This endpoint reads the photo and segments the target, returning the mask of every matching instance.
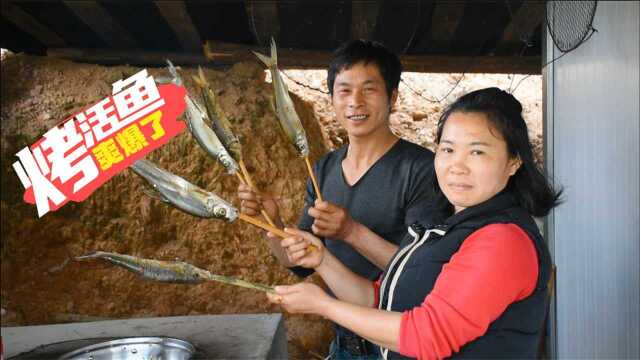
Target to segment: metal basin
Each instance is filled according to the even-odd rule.
[[[185,341],[177,339],[164,337],[133,337],[114,340],[100,343],[84,347],[62,355],[58,360],[187,360],[191,358],[195,352],[195,348],[189,343]]]

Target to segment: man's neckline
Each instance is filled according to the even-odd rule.
[[[344,184],[351,188],[355,188],[367,175],[369,173],[385,158],[391,154],[396,147],[403,141],[401,138],[397,138],[395,142],[377,159],[372,163],[351,185],[347,180],[345,174],[344,165],[344,161],[347,157],[349,144],[346,146],[340,160],[340,168],[342,177]]]

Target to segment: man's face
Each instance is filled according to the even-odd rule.
[[[385,83],[377,65],[370,63],[366,65],[362,63],[356,63],[351,68],[341,71],[336,76],[333,91],[332,102],[337,119],[347,132],[350,137],[361,138],[376,134],[387,129],[390,109],[397,99],[397,90],[394,90],[390,101],[387,93]]]

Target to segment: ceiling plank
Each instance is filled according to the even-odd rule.
[[[184,50],[194,52],[201,52],[203,44],[196,28],[188,12],[184,1],[172,0],[156,0],[155,3],[159,11],[174,32]]]
[[[2,1],[1,4],[2,16],[23,31],[32,36],[44,45],[48,47],[62,47],[66,46],[65,41],[58,35],[26,12],[22,10],[17,6],[8,1]]]
[[[345,2],[323,1],[280,1],[278,5],[278,14],[280,25],[280,33],[278,45],[284,47],[324,50],[333,50],[338,46],[349,39],[350,34],[351,6]]]
[[[452,55],[469,56],[488,55],[492,55],[496,45],[510,19],[509,2],[495,2],[492,7],[483,2],[468,1],[453,38],[451,50],[448,53]]]
[[[533,34],[535,30],[543,21],[545,9],[545,1],[525,1],[519,8],[504,31],[500,40],[496,48],[496,54],[503,55],[516,53],[523,47],[523,38],[526,39]]]
[[[431,26],[428,37],[430,45],[428,53],[438,54],[450,52],[452,40],[464,12],[465,4],[463,1],[451,1],[449,2],[437,2],[433,12]]]
[[[382,2],[374,34],[375,40],[383,43],[386,47],[395,52],[401,54],[405,54],[410,48],[421,24],[423,14],[425,10],[421,1],[411,1],[403,2],[390,0],[386,0]]]
[[[378,16],[381,6],[381,1],[352,1],[351,13],[352,19],[351,17],[350,38],[351,40],[362,39],[373,39],[374,32]]]
[[[278,8],[276,1],[267,1],[245,0],[245,7],[250,26],[257,45],[268,46],[270,43],[270,39],[273,38],[278,41],[280,32]]]
[[[102,39],[112,48],[117,49],[133,49],[138,48],[138,44],[125,28],[115,19],[100,5],[95,1],[84,1],[64,0],[63,2],[88,26]]]

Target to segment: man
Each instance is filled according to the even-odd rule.
[[[433,210],[429,200],[428,179],[433,176],[433,153],[427,149],[400,139],[393,134],[389,126],[389,114],[397,99],[401,70],[399,58],[379,43],[363,40],[357,40],[345,44],[335,51],[328,72],[328,86],[336,117],[348,134],[349,143],[325,156],[313,166],[324,201],[318,201],[312,185],[308,180],[304,209],[298,225],[300,229],[310,231],[324,239],[326,248],[353,271],[371,280],[377,279],[395,252],[409,225],[419,221],[423,223],[432,220]],[[345,329],[337,326],[332,352],[337,359],[375,357],[374,346]],[[241,199],[241,211],[256,217],[262,207],[279,226],[283,225],[276,202],[266,194],[254,194],[249,187],[240,185],[237,196]],[[281,263],[300,276],[308,276],[312,270],[292,266],[279,243],[279,239],[268,234],[270,247]]]

